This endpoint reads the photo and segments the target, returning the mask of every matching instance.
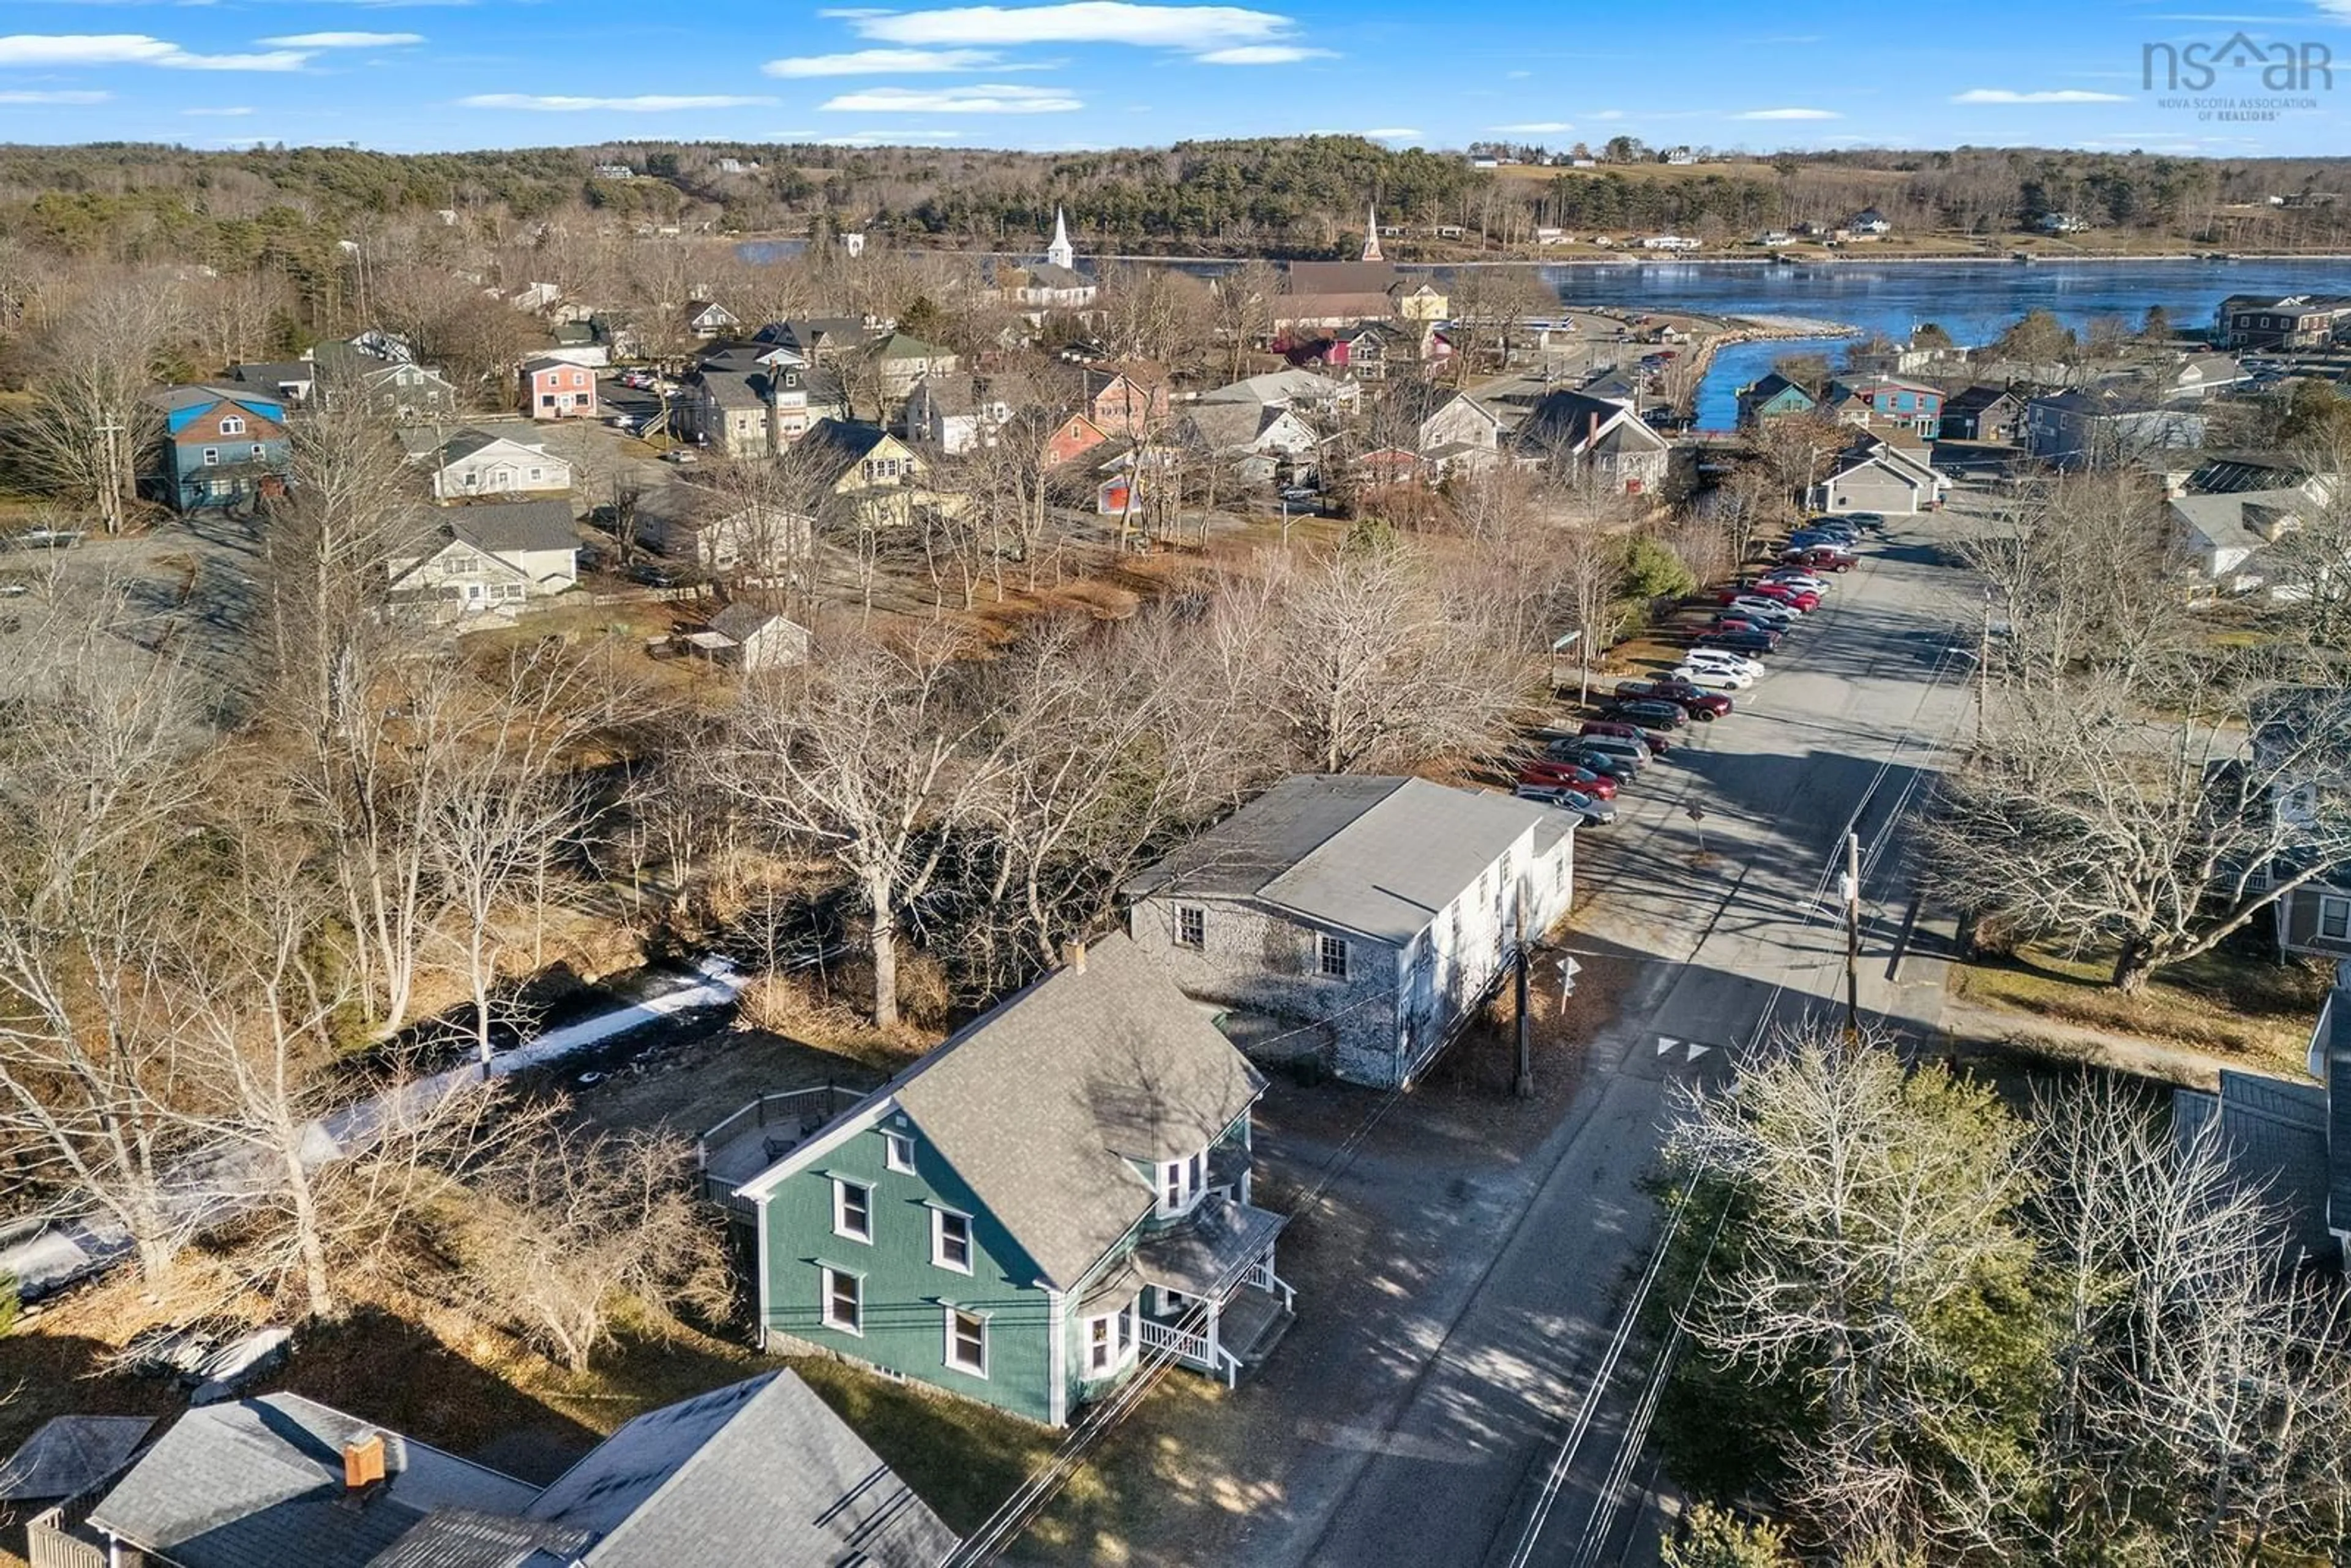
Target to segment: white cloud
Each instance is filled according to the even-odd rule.
[[[780,58],[768,61],[761,68],[766,75],[780,78],[806,78],[859,75],[951,73],[997,68],[1000,56],[994,50],[967,49],[929,50],[901,48],[880,48],[822,56]]]
[[[1416,139],[1424,133],[1418,130],[1410,128],[1369,129],[1356,133],[1367,140],[1393,141]]]
[[[1280,44],[1274,45],[1244,45],[1213,50],[1195,57],[1204,64],[1236,66],[1266,66],[1288,64],[1313,58],[1335,57],[1335,52],[1328,49]]]
[[[863,16],[855,21],[861,36],[894,44],[998,47],[1040,44],[1116,44],[1175,48],[1195,53],[1279,40],[1293,29],[1291,18],[1272,13],[1224,5],[1173,5],[1133,4],[1125,0],[1071,0],[1065,4],[1023,6],[980,5]]]
[[[2030,104],[2068,104],[2130,101],[2126,95],[2082,89],[2058,89],[2026,91],[2011,89],[1974,89],[1954,95],[1949,101],[1958,104],[1993,104],[2009,105]]]
[[[265,54],[199,55],[178,45],[144,35],[12,35],[0,37],[0,67],[91,67],[141,65],[180,69],[280,71],[298,69],[311,56],[307,51],[281,50]]]
[[[1495,132],[1506,133],[1541,134],[1570,131],[1575,129],[1572,123],[1562,121],[1533,121],[1493,126],[1488,129]]]
[[[329,31],[264,38],[258,41],[266,45],[302,49],[324,50],[341,48],[389,47],[421,44],[426,41],[423,35],[413,33],[348,31]]]
[[[643,95],[632,97],[588,97],[495,93],[471,96],[458,100],[463,107],[551,112],[604,111],[611,112],[661,112],[774,106],[778,100],[769,97],[726,95]]]
[[[998,84],[931,89],[878,87],[835,97],[819,107],[825,111],[882,113],[913,112],[930,113],[1022,114],[1081,110],[1084,102],[1063,90]]]
[[[12,90],[0,92],[0,105],[11,106],[19,105],[85,106],[108,102],[112,95],[103,91],[68,90]]]
[[[1730,116],[1733,120],[1765,121],[1824,120],[1843,118],[1839,112],[1810,108],[1792,107],[1743,111]]]
[[[183,116],[211,118],[233,118],[248,116],[256,111],[249,106],[230,106],[226,107],[199,107],[184,109],[181,111]]]

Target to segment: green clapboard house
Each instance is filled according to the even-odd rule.
[[[1155,965],[1122,935],[1092,947],[969,1025],[883,1088],[844,1106],[831,1089],[768,1096],[703,1137],[705,1184],[748,1229],[761,1338],[771,1348],[817,1347],[1055,1426],[1157,1357],[1233,1381],[1264,1356],[1290,1322],[1294,1295],[1275,1272],[1275,1243],[1288,1219],[1250,1204],[1249,1112],[1265,1081]]]

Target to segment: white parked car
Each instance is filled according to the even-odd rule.
[[[1765,575],[1761,580],[1782,584],[1792,589],[1808,591],[1817,595],[1825,596],[1831,585],[1817,576],[1803,571],[1774,571]]]
[[[1671,671],[1673,676],[1698,687],[1731,691],[1743,690],[1754,684],[1754,676],[1725,667],[1705,664],[1685,664]]]
[[[1761,661],[1748,657],[1729,649],[1701,647],[1693,647],[1683,654],[1682,664],[1686,667],[1702,667],[1719,669],[1747,676],[1750,682],[1761,679],[1767,672],[1767,668]]]
[[[1726,612],[1784,627],[1792,625],[1800,618],[1802,612],[1793,606],[1780,601],[1764,596],[1740,595],[1730,601]]]

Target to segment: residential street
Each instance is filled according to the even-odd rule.
[[[1977,604],[1959,569],[1942,563],[1934,544],[1965,525],[1965,494],[1950,514],[1894,520],[1729,719],[1682,732],[1691,737],[1621,799],[1618,823],[1580,835],[1580,875],[1597,896],[1576,917],[1567,941],[1593,970],[1635,977],[1615,1023],[1591,1050],[1563,1116],[1524,1158],[1500,1153],[1460,1104],[1426,1090],[1405,1099],[1361,1146],[1347,1146],[1348,1124],[1372,1107],[1368,1094],[1331,1131],[1270,1101],[1259,1146],[1270,1180],[1307,1190],[1336,1165],[1322,1202],[1292,1228],[1305,1271],[1362,1281],[1341,1301],[1301,1292],[1301,1322],[1263,1375],[1214,1413],[1249,1436],[1211,1445],[1249,1506],[1181,1506],[1137,1533],[1136,1561],[1315,1564],[1577,1564],[1647,1560],[1656,1538],[1636,1494],[1651,1467],[1635,1464],[1605,1542],[1584,1545],[1646,1372],[1647,1347],[1634,1339],[1599,1396],[1538,1529],[1530,1530],[1563,1440],[1578,1423],[1655,1235],[1655,1207],[1640,1188],[1676,1088],[1713,1079],[1772,1020],[1843,1004],[1844,938],[1836,895],[1848,823],[1861,833],[1865,862],[1861,1008],[1906,1030],[1931,1029],[1942,1006],[1943,963],[1921,951],[1891,964],[1910,900],[1897,816],[1971,705],[1968,665],[1944,650],[1973,643]],[[1155,1467],[1217,1500],[1219,1479],[1189,1470],[1210,1455],[1183,1452]],[[1938,953],[1949,934],[1920,927],[1918,944]]]

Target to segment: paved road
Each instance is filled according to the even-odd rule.
[[[1847,823],[1858,824],[1868,854],[1861,1006],[1903,1028],[1930,1028],[1941,1009],[1942,966],[1917,954],[1890,965],[1910,897],[1896,814],[1969,706],[1966,675],[1940,650],[1973,625],[1974,601],[1960,571],[1940,562],[1933,547],[1964,518],[1898,519],[1729,720],[1700,730],[1625,802],[1614,831],[1583,835],[1583,875],[1602,882],[1601,910],[1578,921],[1578,946],[1638,956],[1641,977],[1569,1115],[1528,1164],[1543,1174],[1521,1209],[1499,1227],[1500,1246],[1402,1397],[1384,1413],[1348,1479],[1327,1490],[1275,1560],[1340,1568],[1367,1563],[1587,1565],[1655,1549],[1635,1537],[1639,1500],[1617,1511],[1607,1540],[1585,1546],[1603,1492],[1640,1489],[1609,1484],[1628,1409],[1643,1385],[1637,1343],[1597,1397],[1554,1504],[1531,1532],[1546,1478],[1588,1399],[1633,1281],[1655,1244],[1655,1207],[1639,1189],[1677,1085],[1715,1079],[1770,1020],[1842,1002],[1844,941],[1834,904]]]

